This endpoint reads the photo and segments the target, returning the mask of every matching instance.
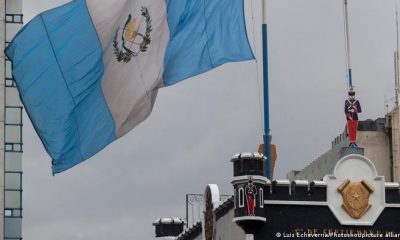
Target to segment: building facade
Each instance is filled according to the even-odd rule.
[[[357,141],[358,146],[362,149],[363,155],[372,161],[376,167],[379,175],[384,176],[387,181],[400,182],[400,173],[397,166],[399,165],[400,158],[398,157],[399,153],[398,138],[399,138],[398,119],[398,111],[393,111],[384,118],[379,118],[374,121],[370,120],[360,121],[358,126]],[[327,174],[331,174],[333,171],[336,164],[341,158],[341,150],[345,147],[349,145],[349,139],[345,130],[332,141],[332,148],[301,170],[293,170],[287,174],[287,178],[292,181],[295,180],[321,180]]]
[[[324,176],[322,180],[311,181],[301,180],[290,181],[288,180],[270,181],[262,174],[263,166],[258,153],[242,153],[233,157],[234,171],[232,184],[234,189],[234,196],[224,201],[219,201],[220,197],[218,187],[213,184],[208,185],[204,194],[203,219],[198,223],[184,230],[180,233],[171,229],[175,228],[172,221],[165,221],[161,227],[158,220],[156,227],[156,239],[165,240],[236,240],[295,239],[369,239],[400,238],[400,184],[396,182],[386,182],[384,176],[379,176],[377,168],[371,160],[359,154],[349,154],[344,156],[335,164],[333,172]],[[165,234],[160,234],[162,228]]]
[[[0,99],[0,128],[2,132],[0,140],[0,156],[1,164],[0,177],[1,181],[0,187],[3,194],[2,199],[4,203],[0,205],[2,215],[0,223],[1,224],[0,237],[5,240],[18,240],[22,239],[22,147],[22,106],[12,73],[11,67],[11,63],[4,54],[4,48],[8,45],[15,35],[21,28],[23,23],[22,6],[22,0],[0,0],[0,9],[2,18],[1,27],[2,44],[0,53],[2,58],[3,63],[0,67],[5,80],[0,83],[0,92],[3,96]]]

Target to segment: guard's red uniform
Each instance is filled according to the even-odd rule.
[[[345,113],[346,115],[348,132],[350,145],[356,143],[357,136],[358,120],[358,113],[362,113],[360,102],[354,98],[352,99],[346,100],[345,105]]]
[[[255,196],[257,195],[257,191],[255,185],[251,184],[250,184],[246,186],[246,194],[247,204],[248,212],[248,216],[254,216],[255,202],[256,201]]]

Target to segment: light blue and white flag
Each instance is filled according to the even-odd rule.
[[[122,136],[148,117],[153,107],[158,89],[178,82],[209,70],[225,63],[253,59],[253,55],[248,42],[245,26],[243,0],[74,0],[67,4],[45,12],[37,16],[21,30],[6,50],[6,54],[13,63],[13,74],[23,102],[32,122],[46,149],[53,160],[53,173],[62,172],[91,157],[113,141]]]

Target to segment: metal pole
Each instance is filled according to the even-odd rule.
[[[186,195],[186,225],[187,229],[189,226],[188,211],[188,203],[189,197],[187,193]]]
[[[398,53],[396,50],[394,53],[394,65],[395,81],[395,107],[397,107],[399,103],[399,99],[398,95],[399,89],[398,85],[399,73],[399,68],[398,70],[399,62]]]
[[[399,33],[398,14],[398,10],[396,5],[396,44],[395,61],[395,101],[396,107],[398,107],[399,101]]]
[[[399,58],[399,29],[398,12],[398,8],[396,4],[396,52],[395,56],[396,68],[396,82],[395,86],[396,90],[395,99],[396,105],[394,109],[394,114],[396,114],[397,120],[397,124],[393,125],[397,125],[397,128],[393,126],[392,122],[392,131],[393,136],[396,136],[395,141],[399,139],[400,114],[399,99],[399,83],[400,79]],[[397,148],[393,148],[393,155],[394,155],[392,163],[393,163],[393,181],[398,181],[399,162],[399,158],[398,147]],[[395,142],[393,142],[393,145],[396,146]]]
[[[270,179],[270,167],[271,163],[270,158],[270,136],[269,138],[270,133],[269,112],[269,82],[268,56],[267,29],[267,19],[266,8],[267,6],[266,1],[268,0],[262,0],[262,13],[263,17],[262,30],[263,54],[263,74],[264,96],[264,138],[265,154],[267,159],[266,164],[266,177]]]
[[[348,75],[349,87],[351,88],[353,87],[352,76],[351,62],[350,53],[349,27],[348,21],[349,23],[348,16],[348,4],[347,0],[344,0],[345,22],[345,29],[346,39],[347,55],[348,71]]]

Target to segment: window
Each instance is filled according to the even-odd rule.
[[[241,188],[238,190],[239,194],[239,208],[244,207],[244,190],[245,189]]]
[[[4,214],[5,217],[15,217],[19,218],[22,217],[21,214],[21,209],[5,209]]]
[[[22,196],[21,190],[15,191],[5,190],[5,207],[8,209],[20,209],[22,208],[21,203],[21,194]]]
[[[12,210],[10,209],[5,209],[4,215],[7,217],[9,217],[13,215],[12,212]]]
[[[263,188],[260,188],[259,190],[259,194],[260,208],[263,208],[264,206],[264,201]]]
[[[20,190],[22,187],[22,173],[18,173],[14,172],[10,173],[11,172],[5,172],[5,190]]]
[[[18,23],[22,24],[23,22],[23,15],[21,14],[6,14],[6,23]]]

